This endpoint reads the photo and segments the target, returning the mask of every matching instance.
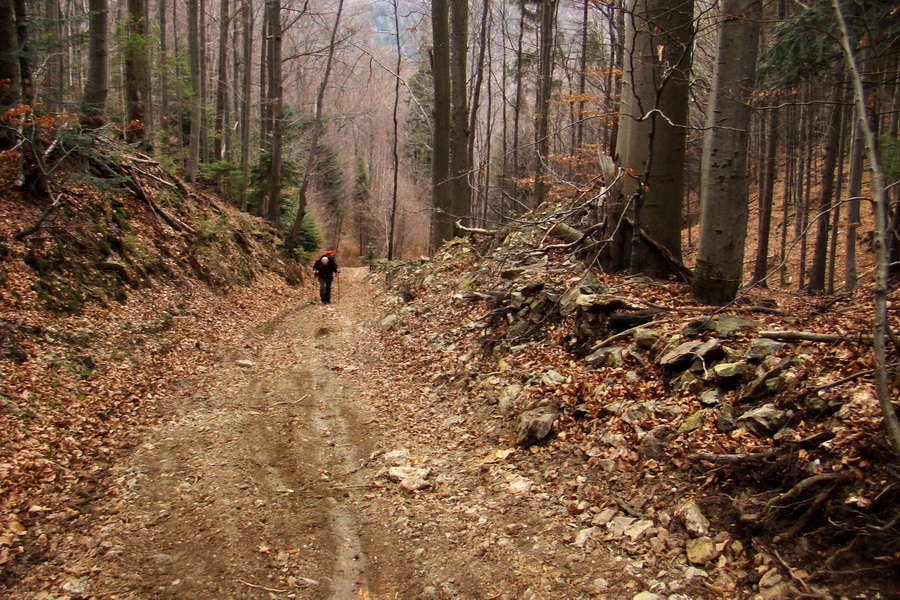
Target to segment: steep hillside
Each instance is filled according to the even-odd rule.
[[[680,283],[604,274],[583,262],[591,249],[562,243],[547,231],[560,220],[583,230],[576,211],[560,208],[529,217],[531,225],[452,242],[431,260],[381,265],[390,297],[384,322],[398,371],[430,381],[428,388],[397,392],[408,408],[419,402],[452,406],[466,425],[467,437],[510,449],[498,458],[534,475],[532,485],[551,490],[550,504],[563,504],[572,516],[573,542],[582,547],[591,539],[616,542],[634,557],[679,557],[688,579],[696,576],[717,597],[819,597],[827,591],[874,598],[898,598],[900,465],[886,442],[871,379],[871,298],[865,293],[831,299],[754,290],[724,309],[695,305]]]
[[[87,169],[52,174],[53,203],[31,203],[14,187],[15,164],[5,164],[0,180],[0,410],[0,583],[14,579],[60,541],[54,533],[74,525],[102,487],[98,484],[108,463],[119,449],[130,446],[139,427],[159,418],[167,396],[220,358],[212,352],[217,342],[240,335],[298,298],[302,267],[280,245],[273,227],[193,190],[143,155],[120,156],[106,173]]]

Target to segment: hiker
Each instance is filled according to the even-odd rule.
[[[331,251],[327,251],[313,264],[313,272],[315,276],[319,280],[320,296],[322,304],[328,304],[331,300],[331,286],[334,275],[338,273],[338,265],[335,259],[335,253]]]

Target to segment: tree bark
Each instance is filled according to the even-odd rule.
[[[550,171],[549,167],[550,141],[549,129],[552,86],[552,78],[556,13],[558,4],[557,0],[542,0],[540,7],[541,24],[540,29],[540,67],[537,87],[538,93],[535,110],[535,128],[536,170],[534,188],[534,206],[540,206],[545,200],[550,187]]]
[[[228,137],[228,128],[226,124],[227,105],[228,101],[227,62],[228,31],[230,23],[229,0],[220,0],[219,34],[218,55],[216,101],[214,159],[218,161],[224,160]]]
[[[709,102],[707,129],[705,133],[701,179],[701,214],[699,246],[691,293],[699,301],[714,305],[726,304],[734,299],[742,279],[749,199],[748,157],[749,145],[750,107],[749,103],[754,83],[762,6],[758,0],[723,0],[721,6],[723,22],[720,28],[713,86]]]
[[[199,0],[187,0],[187,17],[189,66],[191,87],[191,107],[188,160],[185,175],[189,182],[196,182],[199,168],[202,99],[201,97],[199,33]]]
[[[281,0],[268,0],[270,32],[268,62],[267,66],[269,90],[268,96],[270,115],[271,156],[268,189],[267,211],[264,216],[278,228],[281,218],[281,204],[283,136],[282,126],[283,114],[283,92],[282,59],[283,30],[281,20]]]
[[[402,65],[401,33],[398,9],[398,0],[391,0],[393,15],[397,58],[396,63],[394,87],[394,96],[392,110],[392,190],[387,239],[387,260],[394,260],[394,241],[397,216],[398,195],[399,159],[399,120],[398,116],[400,99],[400,76]],[[360,254],[364,253],[361,241],[360,248]]]
[[[149,108],[147,104],[150,100],[149,48],[145,0],[127,0],[129,37],[125,47],[126,116],[127,120],[125,135],[128,142],[137,144],[143,150],[149,149]]]
[[[250,145],[250,96],[252,80],[252,44],[253,38],[251,17],[252,13],[252,0],[243,0],[242,4],[243,54],[242,91],[240,98],[241,118],[240,126],[241,140],[241,195],[240,206],[242,211],[246,212],[248,207],[249,163]]]
[[[827,130],[825,134],[825,143],[823,159],[822,180],[820,190],[817,219],[817,228],[815,240],[813,260],[811,265],[807,290],[812,293],[821,293],[825,291],[827,268],[827,256],[829,232],[831,225],[832,204],[834,197],[837,154],[841,125],[841,110],[840,101],[842,94],[840,85],[834,85],[835,102]]]
[[[470,164],[468,150],[469,143],[467,82],[469,77],[466,68],[468,49],[468,0],[450,0],[450,63],[451,97],[450,164],[450,217],[454,223],[459,219],[468,222],[471,210],[471,188],[469,181]]]
[[[0,78],[5,84],[0,86],[0,113],[18,104],[20,98],[19,69],[17,54],[14,9],[12,0],[0,0]],[[12,148],[16,142],[14,132],[6,127],[0,127],[0,150]]]
[[[434,87],[434,108],[432,156],[432,203],[433,213],[431,227],[432,231],[430,247],[433,251],[453,236],[453,220],[451,212],[450,158],[451,96],[449,4],[447,0],[432,0],[432,35],[433,39],[432,68]]]
[[[89,53],[88,74],[83,96],[83,124],[90,128],[96,128],[102,125],[105,121],[104,113],[106,108],[109,86],[108,55],[108,0],[89,0]]]
[[[769,239],[771,234],[771,225],[774,194],[774,188],[777,166],[777,142],[779,134],[779,110],[771,109],[766,127],[766,135],[763,168],[762,186],[759,191],[759,207],[758,238],[754,271],[751,282],[767,287],[766,279],[768,272]]]
[[[633,170],[638,179],[626,179],[625,194],[634,197],[634,221],[680,260],[681,254],[681,219],[683,195],[686,132],[689,92],[689,75],[693,38],[693,2],[689,0],[631,0],[627,3],[622,95],[617,146],[623,167]],[[631,260],[632,270],[655,276],[667,276],[669,272],[657,253],[646,251],[635,237]]]

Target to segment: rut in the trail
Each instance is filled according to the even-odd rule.
[[[345,369],[344,342],[358,328],[349,294],[346,303],[334,308],[311,302],[287,309],[279,318],[259,329],[240,351],[209,375],[206,388],[172,409],[176,416],[147,437],[132,462],[122,469],[123,495],[116,517],[98,537],[103,577],[89,582],[91,591],[113,598],[207,599],[232,598],[270,598],[272,593],[291,598],[346,600],[367,593],[370,563],[365,552],[355,509],[344,492],[371,452],[369,427],[374,420],[360,407],[352,369]],[[345,268],[344,288],[358,280],[361,274]]]

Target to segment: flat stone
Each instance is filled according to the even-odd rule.
[[[510,492],[522,494],[530,492],[535,482],[521,475],[515,475],[508,481],[508,488]]]
[[[397,321],[399,317],[397,314],[390,314],[382,319],[381,324],[382,327],[389,327]]]
[[[702,426],[706,412],[705,408],[694,413],[686,418],[678,429],[679,432],[684,433],[688,433],[694,431]]]
[[[686,545],[686,549],[688,560],[695,565],[702,565],[714,559],[718,556],[718,552],[712,539],[705,536],[689,540]]]
[[[432,474],[430,469],[406,466],[395,466],[389,468],[386,475],[387,479],[395,483],[399,483],[408,479],[426,479]]]
[[[667,353],[659,359],[658,363],[662,366],[667,367],[676,367],[690,362],[696,358],[695,351],[703,344],[698,341],[689,341],[681,344]]]
[[[700,394],[699,400],[702,405],[708,407],[714,406],[719,404],[721,400],[721,394],[720,390],[716,389],[707,389]]]
[[[385,453],[383,457],[384,462],[389,464],[400,465],[408,462],[409,452],[407,449],[399,449]]]
[[[755,435],[759,437],[770,436],[774,434],[781,428],[784,423],[786,412],[776,408],[773,404],[769,403],[761,407],[746,412],[739,417],[737,421],[738,426],[742,426]]]
[[[585,358],[585,362],[589,365],[595,367],[601,367],[605,366],[614,367],[621,367],[624,363],[622,356],[622,349],[617,347],[602,347],[593,352]]]
[[[614,518],[607,525],[615,537],[619,537],[623,536],[626,529],[630,527],[636,520],[635,518],[620,515]]]
[[[566,382],[566,377],[554,370],[550,370],[541,377],[541,382],[547,385],[558,385]]]
[[[705,571],[692,566],[690,566],[685,569],[684,574],[684,579],[690,580],[695,578],[699,578],[704,579],[709,577],[709,574]]]
[[[785,343],[766,338],[756,338],[751,340],[746,353],[747,359],[761,360],[772,354],[785,345]]]
[[[709,363],[710,360],[714,360],[720,357],[724,354],[724,350],[720,341],[715,338],[711,338],[697,348],[696,352],[705,362]]]
[[[644,348],[649,349],[653,347],[661,337],[657,332],[649,328],[639,327],[632,332],[632,338],[636,344]]]
[[[662,597],[654,593],[646,591],[643,591],[633,596],[632,600],[662,600]]]
[[[721,406],[716,424],[717,430],[723,433],[727,433],[736,429],[736,414],[733,406],[729,404],[726,404]]]
[[[748,319],[732,315],[722,314],[717,317],[715,330],[717,334],[723,337],[729,337],[734,333],[742,329],[753,328],[760,328],[764,324]]]
[[[740,361],[729,363],[721,363],[714,366],[713,370],[716,381],[721,384],[733,384],[740,380],[747,371],[748,365],[746,362]]]
[[[581,548],[583,548],[588,540],[599,532],[599,527],[588,527],[590,528],[583,529],[579,531],[573,543],[574,546]]]
[[[636,541],[649,529],[654,525],[653,521],[647,520],[639,520],[627,527],[623,532],[624,535],[629,537],[634,541]]]

